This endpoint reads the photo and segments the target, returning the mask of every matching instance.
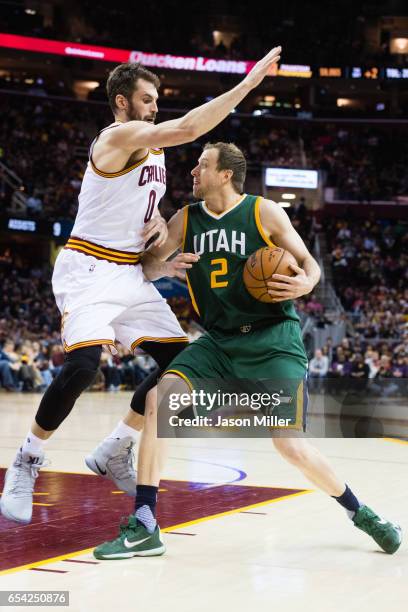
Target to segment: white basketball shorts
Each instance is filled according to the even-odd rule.
[[[119,341],[123,346],[132,351],[144,341],[176,342],[188,340],[170,307],[151,282],[145,280],[141,265],[121,265],[63,248],[56,259],[52,280],[53,292],[62,317],[61,334],[64,350],[68,352],[84,346],[101,345],[108,345],[111,351],[115,352],[115,341]]]

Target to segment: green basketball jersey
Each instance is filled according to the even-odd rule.
[[[299,320],[292,301],[289,300],[275,304],[262,303],[249,294],[243,282],[243,271],[246,260],[256,250],[266,245],[273,246],[260,224],[259,207],[262,198],[244,194],[237,204],[226,212],[217,215],[207,209],[203,201],[185,207],[183,252],[192,252],[200,255],[200,260],[188,271],[187,280],[193,304],[206,330],[233,330],[249,324],[267,325],[285,320]]]

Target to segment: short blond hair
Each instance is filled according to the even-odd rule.
[[[244,193],[244,182],[245,182],[247,166],[245,157],[243,153],[234,143],[217,142],[215,143],[206,143],[203,150],[206,150],[214,148],[218,150],[217,170],[230,170],[234,173],[231,178],[231,182],[236,192],[240,194]]]

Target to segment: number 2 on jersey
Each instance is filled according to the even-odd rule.
[[[225,276],[228,272],[228,267],[226,258],[218,258],[216,259],[212,259],[210,263],[212,267],[215,265],[220,266],[219,269],[215,269],[211,271],[210,278],[210,284],[211,288],[220,288],[225,287],[229,284],[227,280],[219,280],[219,277]]]
[[[151,190],[149,196],[149,200],[148,205],[144,219],[144,223],[147,223],[151,218],[153,214],[155,204],[157,195],[155,190]]]

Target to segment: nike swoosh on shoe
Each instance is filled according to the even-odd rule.
[[[125,536],[124,543],[125,547],[128,548],[132,548],[148,540],[152,536],[149,536],[145,538],[134,542],[130,542]]]
[[[97,468],[101,475],[103,475],[103,476],[107,474],[107,471],[106,470],[102,470],[98,464],[96,460],[95,459],[95,464]]]

